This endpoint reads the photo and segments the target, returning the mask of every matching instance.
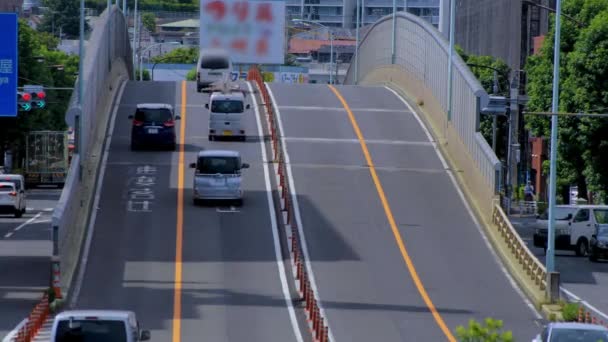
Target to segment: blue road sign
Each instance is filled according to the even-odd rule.
[[[18,115],[17,102],[18,71],[18,19],[16,13],[0,13],[0,117],[15,117]]]

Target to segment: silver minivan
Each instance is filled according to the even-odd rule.
[[[232,92],[213,92],[210,97],[210,103],[205,104],[205,108],[209,109],[209,140],[211,141],[218,137],[234,137],[244,141],[246,138],[246,130],[244,116],[246,110],[250,109],[250,105],[245,103],[245,97],[243,92]]]
[[[231,200],[236,201],[238,205],[242,205],[243,200],[242,179],[241,170],[249,167],[248,163],[242,163],[240,153],[236,151],[228,150],[203,150],[198,153],[196,162],[190,164],[190,167],[195,169],[193,184],[193,201],[195,205],[204,200]]]
[[[201,92],[212,85],[213,83],[229,81],[232,70],[232,62],[228,53],[222,49],[201,49],[199,53],[199,58],[197,64],[196,84],[198,92]]]
[[[98,341],[129,342],[146,341],[150,339],[150,332],[141,328],[134,312],[121,310],[67,310],[56,315],[53,321],[50,342],[85,341]]]

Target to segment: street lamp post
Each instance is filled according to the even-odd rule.
[[[137,41],[138,43],[137,38],[138,31],[137,27],[138,17],[138,0],[135,0],[134,8],[133,27],[133,67],[134,65],[133,72],[133,79],[137,81],[137,76],[135,67],[137,64],[137,48],[138,50]]]
[[[358,82],[358,62],[359,42],[360,20],[360,1],[358,0],[355,2],[357,3],[356,16],[356,41],[355,54],[354,58],[355,58],[354,64],[355,62],[354,69],[354,80],[355,86]]]
[[[554,263],[555,225],[555,207],[556,185],[556,168],[557,150],[558,118],[557,114],[559,105],[559,78],[560,56],[561,14],[561,0],[556,0],[554,55],[552,101],[552,112],[555,113],[552,117],[551,124],[550,159],[549,209],[548,226],[548,235],[546,259],[547,283],[547,289],[550,290],[550,282],[552,275],[555,271]]]
[[[393,9],[392,18],[392,32],[391,51],[391,64],[394,64],[396,59],[396,0],[393,0],[393,6],[392,11]]]
[[[447,120],[448,122],[451,121],[452,108],[453,78],[453,73],[452,71],[453,67],[453,63],[454,41],[455,19],[455,4],[456,0],[450,0],[450,20],[449,39],[449,43],[448,80],[448,100],[447,107],[448,105],[447,116]],[[447,128],[447,122],[446,123]]]
[[[146,52],[152,48],[156,46],[160,46],[164,44],[176,45],[180,45],[179,44],[178,42],[160,42],[162,43],[158,43],[150,45],[140,52],[139,57],[139,80],[143,82],[143,58]]]
[[[82,172],[84,156],[83,141],[83,120],[82,116],[83,110],[84,72],[84,64],[85,54],[84,43],[85,13],[84,0],[80,0],[79,37],[79,63],[78,86],[78,105],[80,109],[75,117],[77,133],[77,151],[80,155],[79,162],[79,170],[78,174],[79,180],[82,180]]]

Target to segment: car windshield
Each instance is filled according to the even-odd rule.
[[[211,104],[211,112],[218,113],[244,113],[244,108],[243,101],[233,100],[213,100]]]
[[[550,342],[604,342],[608,342],[608,332],[604,331],[597,330],[593,330],[570,328],[561,328],[552,330]]]
[[[220,69],[227,69],[229,68],[229,64],[227,59],[223,57],[206,57],[202,58],[200,67],[204,69],[213,69],[211,70]]]
[[[71,320],[73,321],[63,320],[58,323],[56,338],[54,342],[127,342],[127,335],[125,325],[122,321],[106,320]]]
[[[10,192],[14,191],[14,187],[13,185],[5,184],[0,184],[0,192]]]
[[[136,111],[135,120],[139,121],[148,122],[156,122],[160,123],[172,120],[171,110],[164,108],[155,109],[147,108],[141,108]]]
[[[555,219],[558,220],[567,220],[568,214],[574,214],[574,213],[576,209],[572,208],[556,207],[555,210]],[[548,208],[539,218],[542,220],[548,220]]]
[[[208,156],[199,158],[198,163],[197,169],[198,173],[205,174],[234,174],[238,172],[241,167],[239,158],[235,157],[212,157]]]
[[[600,224],[608,224],[608,209],[594,209],[594,213],[596,220],[597,223]]]
[[[14,184],[16,188],[20,189],[21,187],[21,181],[18,179],[3,179],[1,176],[0,178],[0,182],[9,182]]]

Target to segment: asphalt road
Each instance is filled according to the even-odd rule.
[[[315,278],[333,335],[337,341],[439,341],[447,339],[424,301],[410,273],[391,227],[351,121],[338,97],[325,85],[289,85],[273,83],[271,89],[278,106],[298,199],[302,222]],[[466,325],[471,318],[480,320],[489,317],[503,320],[506,328],[513,331],[516,340],[532,339],[540,330],[536,316],[518,292],[514,289],[484,240],[420,126],[404,104],[391,91],[381,87],[339,86],[338,90],[351,108],[366,143],[378,177],[393,215],[396,227],[419,278],[441,318],[452,333],[458,325]]]
[[[560,281],[565,288],[592,305],[605,314],[608,314],[608,299],[606,295],[606,290],[608,287],[608,261],[604,260],[594,263],[589,261],[587,257],[577,257],[574,252],[556,250],[555,266],[557,271],[560,272]],[[537,248],[533,246],[534,223],[536,219],[523,217],[511,216],[510,219],[519,234],[540,262],[545,264],[546,256],[542,248]]]
[[[247,142],[208,142],[207,137],[207,114],[203,107],[209,95],[196,93],[194,83],[188,83],[186,93],[185,164],[183,208],[178,207],[179,152],[157,151],[129,151],[130,122],[127,118],[138,102],[164,102],[174,104],[178,114],[182,99],[181,82],[130,82],[126,86],[117,115],[108,157],[87,268],[77,304],[77,308],[129,309],[135,311],[143,327],[151,330],[153,341],[296,341],[283,293],[275,253],[259,138],[250,136]],[[251,163],[251,168],[244,171],[244,188],[246,192],[243,208],[195,207],[192,202],[192,170],[187,167],[201,148],[235,149],[241,152],[244,162]],[[181,309],[174,315],[174,308],[178,215],[183,215],[181,275]],[[258,135],[253,110],[245,115],[250,134]],[[172,337],[174,318],[181,322],[181,333],[177,339]],[[134,198],[133,204],[129,211],[128,201]],[[146,209],[142,202],[146,198],[149,202]]]
[[[52,250],[50,222],[53,209],[61,194],[61,189],[33,189],[27,191],[27,210],[25,215],[18,219],[10,215],[0,215],[0,339],[10,332],[22,320],[27,316],[41,297],[44,289],[49,286],[50,266],[50,257]]]

